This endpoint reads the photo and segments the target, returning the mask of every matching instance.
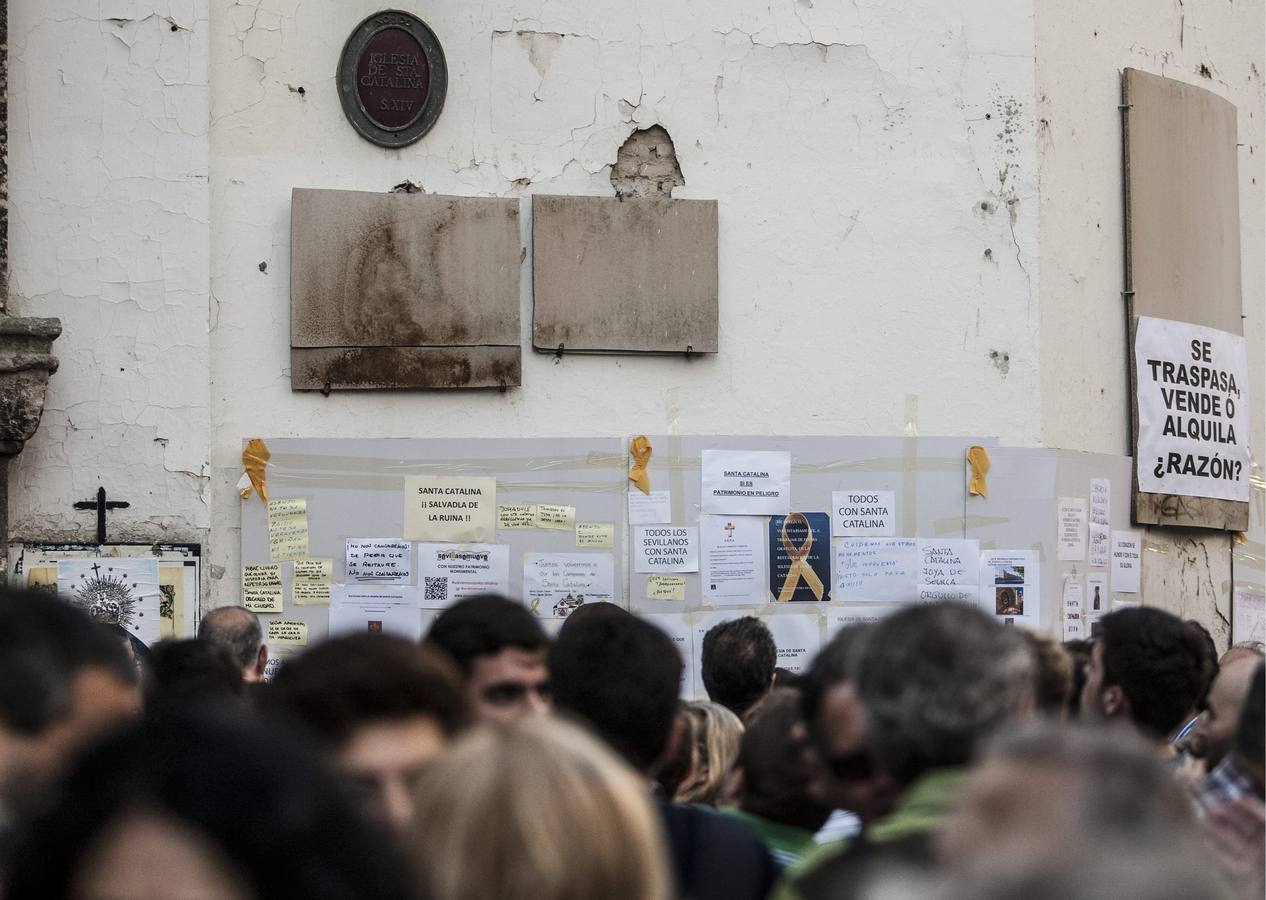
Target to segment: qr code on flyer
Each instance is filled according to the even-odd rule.
[[[449,591],[447,575],[438,577],[424,577],[424,602],[441,603],[447,601]]]

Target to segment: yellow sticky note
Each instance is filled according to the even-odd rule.
[[[652,600],[680,601],[685,599],[686,577],[674,575],[652,575],[648,577],[646,591],[647,599]]]
[[[332,559],[326,558],[307,558],[303,559],[296,559],[294,563],[293,576],[296,581],[323,582],[328,583],[332,580]]]
[[[537,508],[533,505],[509,505],[498,507],[498,527],[505,529],[530,529],[536,527]]]
[[[575,526],[575,520],[576,512],[574,507],[548,504],[537,504],[536,509],[536,517],[535,521],[536,527],[557,530],[573,530]]]
[[[614,544],[614,525],[609,523],[576,523],[576,547],[612,548]]]
[[[331,597],[331,584],[327,581],[315,581],[295,580],[292,585],[292,600],[295,605],[329,605]]]
[[[279,565],[270,565],[248,565],[243,568],[242,581],[242,605],[250,611],[270,613],[283,611],[283,591]]]
[[[283,645],[306,645],[308,641],[308,625],[302,622],[291,620],[272,620],[267,623],[267,643]]]
[[[268,518],[270,557],[272,562],[305,558],[308,556],[308,525],[306,513],[306,500],[298,498],[272,500],[268,501]]]

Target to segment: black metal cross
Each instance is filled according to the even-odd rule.
[[[97,543],[103,546],[106,542],[106,510],[130,508],[130,503],[125,501],[107,501],[104,487],[99,487],[95,500],[78,501],[73,504],[75,509],[82,510],[96,510],[97,518]]]

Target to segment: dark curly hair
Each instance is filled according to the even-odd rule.
[[[1143,732],[1157,738],[1169,735],[1187,716],[1202,695],[1207,674],[1206,652],[1202,637],[1176,616],[1155,608],[1135,607],[1116,611],[1102,617],[1099,641],[1103,647],[1104,686],[1118,685],[1128,699],[1134,724]]]

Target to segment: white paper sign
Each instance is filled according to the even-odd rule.
[[[1232,591],[1232,617],[1233,639],[1234,643],[1266,641],[1266,593],[1261,586],[1249,584],[1237,584]]]
[[[648,613],[641,617],[662,630],[671,638],[682,658],[683,666],[679,696],[683,699],[693,699],[696,695],[696,667],[691,626],[686,619],[686,614],[672,614]]]
[[[1245,338],[1194,324],[1139,316],[1135,340],[1138,435],[1136,457],[1138,488],[1140,492],[1216,498],[1248,502],[1250,494],[1249,415],[1251,408]]]
[[[1094,628],[1102,616],[1111,610],[1112,599],[1109,591],[1108,576],[1106,572],[1091,572],[1086,575],[1086,585],[1085,598],[1083,606],[1084,618],[1087,627],[1086,636],[1095,636]]]
[[[975,585],[979,583],[980,552],[978,539],[957,539],[935,540],[920,539],[917,544],[919,567],[918,584],[923,585]]]
[[[693,526],[639,526],[633,528],[632,544],[634,571],[640,573],[674,573],[699,571],[698,528]]]
[[[346,567],[345,582],[366,582],[396,584],[408,584],[412,578],[412,547],[409,542],[389,539],[347,539],[346,544]]]
[[[777,648],[776,665],[795,673],[803,672],[821,648],[819,615],[815,614],[801,613],[765,616],[761,620],[770,630]]]
[[[703,450],[702,455],[702,491],[701,508],[703,513],[737,515],[787,515],[790,511],[790,481],[791,455],[785,451],[747,451]]]
[[[1107,566],[1110,554],[1110,525],[1092,522],[1088,526],[1089,541],[1088,556],[1088,565],[1093,566]]]
[[[1062,595],[1062,632],[1064,641],[1081,639],[1085,633],[1085,622],[1083,588],[1082,577],[1075,575],[1067,575],[1064,579]]]
[[[896,528],[895,491],[866,491],[832,491],[832,536],[837,537],[862,536],[889,536],[895,534]]]
[[[991,550],[980,553],[980,603],[987,612],[1007,621],[1016,620],[1027,625],[1036,625],[1041,619],[1040,564],[1035,552],[1028,550]]]
[[[1108,526],[1110,522],[1111,488],[1110,479],[1098,478],[1090,480],[1090,501],[1089,522]]]
[[[57,590],[60,595],[98,621],[119,625],[147,646],[160,640],[160,596],[158,558],[135,558],[95,557],[57,560]]]
[[[342,634],[379,633],[393,634],[411,641],[421,640],[422,621],[417,588],[408,585],[384,586],[353,584],[333,584],[331,588],[331,598],[329,612],[329,636],[334,637]]]
[[[1111,582],[1113,593],[1139,593],[1141,589],[1141,549],[1142,533],[1137,531],[1112,531],[1111,567]]]
[[[671,492],[667,490],[652,491],[648,494],[644,494],[639,490],[629,489],[628,494],[629,525],[654,524],[665,524],[671,522]]]
[[[701,586],[703,595],[717,605],[748,605],[768,602],[767,543],[764,521],[760,518],[739,516],[701,516],[699,529],[702,545],[702,567]]]
[[[564,618],[581,605],[596,602],[614,602],[614,573],[613,556],[605,553],[538,553],[525,555],[523,563],[523,590],[525,601],[535,614],[543,618]]]
[[[844,538],[835,544],[835,582],[833,597],[837,600],[852,601],[905,602],[915,599],[920,569],[920,558],[916,539],[910,538]]]
[[[827,610],[826,640],[830,641],[841,630],[846,627],[875,624],[902,607],[897,604],[867,604],[859,606],[833,607]]]
[[[446,544],[424,543],[418,545],[419,563],[421,574],[421,605],[427,608],[443,609],[464,598],[485,593],[510,594],[509,563],[509,546],[502,544]]]
[[[1086,553],[1087,533],[1087,501],[1083,498],[1071,498],[1063,497],[1058,500],[1058,547],[1057,558],[1062,561],[1084,561]]]

